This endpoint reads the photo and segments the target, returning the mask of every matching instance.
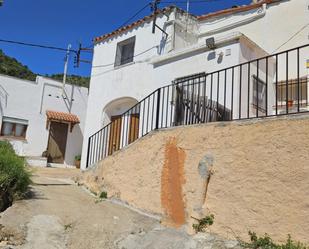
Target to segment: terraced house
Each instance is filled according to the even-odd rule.
[[[64,85],[60,82],[45,77],[37,76],[36,81],[30,81],[0,74],[0,140],[7,140],[12,144],[17,154],[26,158],[30,165],[45,167],[49,165],[58,166],[73,166],[75,157],[81,154],[87,102],[88,93],[88,89],[84,87],[80,87],[68,84]]]
[[[85,128],[85,139],[83,144],[82,163],[83,170],[147,134],[153,130],[168,127],[216,121],[226,121],[300,112],[308,110],[308,76],[307,61],[309,57],[308,37],[309,31],[309,0],[255,0],[251,4],[243,6],[234,6],[228,9],[199,16],[193,15],[173,6],[167,7],[128,25],[94,39],[94,54]]]

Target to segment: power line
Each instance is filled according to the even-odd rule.
[[[214,2],[223,1],[221,0],[197,0],[193,1],[190,1],[190,5],[192,3],[205,3]],[[160,3],[171,4],[187,4],[187,1],[163,1]]]
[[[44,45],[38,44],[28,43],[17,41],[10,40],[0,39],[0,42],[6,43],[15,44],[26,46],[36,47],[40,48],[56,50],[61,51],[66,51],[64,52],[69,51],[65,48],[63,48],[57,47]],[[77,53],[78,51],[71,49],[70,48],[69,52]]]
[[[129,23],[133,19],[137,16],[147,8],[150,6],[150,3],[148,3],[139,10],[132,16],[119,27],[120,28],[124,26]]]
[[[305,25],[293,35],[285,42],[282,44],[272,52],[270,53],[272,54],[279,50],[281,48],[285,45],[300,33],[306,28],[309,26],[309,23]]]
[[[146,53],[150,51],[155,48],[158,48],[158,46],[154,46],[152,47],[147,49],[127,59],[131,59],[137,57]],[[100,68],[104,67],[113,66],[116,64],[114,63],[110,63],[108,64],[98,65],[94,65],[91,67],[96,68]]]

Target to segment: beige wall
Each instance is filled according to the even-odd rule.
[[[96,192],[107,191],[109,197],[115,197],[127,202],[131,205],[147,211],[162,215],[164,223],[177,227],[185,225],[189,231],[193,221],[192,216],[198,218],[210,213],[215,214],[215,221],[210,231],[232,239],[235,234],[244,239],[248,238],[247,234],[249,229],[260,234],[267,233],[276,240],[281,241],[286,239],[287,234],[291,234],[294,239],[309,243],[309,115],[301,115],[257,120],[210,124],[170,129],[153,133],[136,142],[127,148],[107,158],[94,168],[84,173],[83,183]]]

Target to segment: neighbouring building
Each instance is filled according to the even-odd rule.
[[[144,123],[145,109],[153,112],[160,109],[155,107],[157,100],[165,94],[169,99],[162,103],[162,116],[159,122],[180,125],[186,123],[183,117],[184,113],[191,112],[198,120],[205,109],[214,110],[215,116],[208,119],[211,121],[250,117],[274,113],[288,113],[288,108],[300,108],[307,111],[308,97],[308,75],[306,65],[309,52],[308,47],[269,57],[264,57],[284,50],[307,44],[309,31],[309,0],[261,0],[245,6],[240,6],[200,16],[191,15],[176,7],[168,7],[158,11],[156,18],[151,15],[119,29],[94,39],[94,53],[82,156],[82,169],[89,165],[89,147],[97,152],[105,148],[108,155],[144,135],[143,130],[150,130],[154,125],[154,120]],[[178,84],[191,79],[205,81],[205,86],[200,90],[186,88]],[[158,88],[171,84],[173,82],[178,85],[162,92],[160,96],[156,93],[145,104],[137,104]],[[156,33],[152,33],[153,19],[156,19]],[[122,113],[135,106],[128,116]],[[100,134],[92,140],[86,139],[93,134]],[[106,134],[100,131],[109,124]],[[90,164],[103,157],[99,155]],[[200,103],[200,99],[204,99],[204,106]],[[261,56],[264,60],[254,61]],[[123,133],[129,134],[123,139]],[[250,60],[251,63],[242,65]],[[234,69],[235,64],[240,66]],[[177,117],[173,112],[178,113]]]
[[[0,129],[1,131],[0,140],[8,140],[13,146],[18,155],[26,157],[29,163],[35,166],[57,165],[58,164],[71,166],[74,165],[74,159],[81,154],[84,135],[84,129],[88,95],[88,88],[66,84],[63,89],[63,83],[44,77],[38,76],[34,82],[3,75],[0,75]]]

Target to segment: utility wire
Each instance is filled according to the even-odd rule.
[[[277,48],[272,52],[270,53],[273,54],[285,45],[300,33],[306,28],[309,26],[309,23],[305,25],[293,35],[285,42]]]
[[[158,46],[153,46],[153,47],[146,49],[146,50],[139,53],[127,59],[131,59],[137,57],[146,53],[150,51],[155,48],[158,48]],[[94,68],[100,68],[104,67],[113,66],[116,64],[114,63],[108,63],[110,64],[97,65],[91,66]]]
[[[72,49],[63,48],[51,46],[44,45],[38,44],[28,43],[17,41],[10,40],[0,39],[0,42],[6,43],[15,44],[26,46],[36,47],[40,48],[56,50],[61,51],[65,51],[65,52],[67,51],[75,53],[77,53],[77,51]]]
[[[190,1],[190,5],[192,3],[205,3],[214,2],[223,1],[221,0],[198,0],[194,1]],[[163,1],[160,3],[171,4],[187,4],[187,1]]]
[[[150,3],[148,3],[139,10],[131,17],[120,26],[118,27],[120,28],[126,25],[136,17],[147,8],[150,6]]]

